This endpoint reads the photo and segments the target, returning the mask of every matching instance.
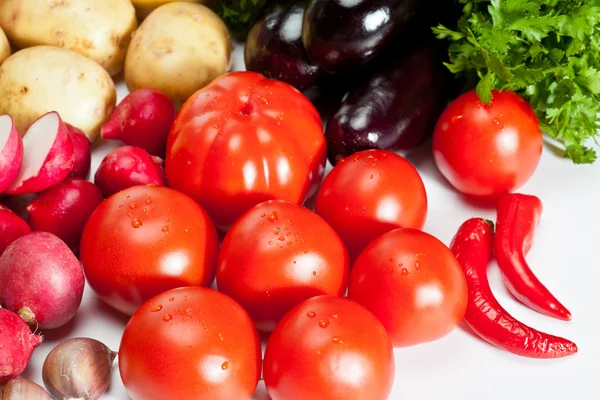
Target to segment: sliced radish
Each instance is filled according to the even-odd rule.
[[[21,168],[23,157],[23,143],[20,135],[12,119],[9,115],[0,115],[0,193],[3,193],[13,182],[17,177]]]
[[[74,167],[74,154],[73,145],[67,131],[67,127],[56,112],[49,112],[38,119],[29,127],[23,139],[23,164],[17,177],[6,192],[10,194],[20,194],[37,193],[57,184],[66,178]]]

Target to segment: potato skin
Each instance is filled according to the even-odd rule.
[[[11,50],[10,45],[6,36],[4,32],[0,26],[0,64],[2,64],[11,54]]]
[[[24,135],[30,124],[46,112],[57,111],[64,121],[83,130],[92,141],[98,136],[101,124],[107,120],[115,106],[116,100],[115,86],[110,76],[100,65],[76,52],[53,46],[34,46],[14,53],[0,67],[0,114],[10,114],[21,134]]]
[[[161,6],[165,4],[177,1],[182,2],[189,2],[201,4],[205,5],[212,8],[215,2],[214,0],[132,0],[132,3],[135,7],[138,18],[140,21],[147,17],[152,11]]]
[[[205,86],[219,76],[227,72],[231,66],[232,41],[228,29],[221,19],[208,7],[193,3],[174,2],[160,6],[147,17],[134,34],[127,53],[125,65],[125,81],[130,91],[144,87],[150,87],[161,91],[167,95],[177,104],[181,104],[195,92]]]
[[[0,25],[12,43],[20,49],[38,45],[52,45],[75,51],[97,62],[113,76],[123,70],[125,54],[133,32],[138,27],[134,8],[129,0],[0,0]]]

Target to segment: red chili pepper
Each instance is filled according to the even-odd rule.
[[[497,213],[496,232],[494,242],[494,250],[498,264],[506,285],[514,297],[532,309],[546,315],[563,320],[571,320],[571,314],[550,292],[539,280],[531,270],[526,261],[526,255],[532,247],[535,230],[541,218],[542,210],[542,203],[539,198],[529,195],[508,193],[500,198],[497,207]]]
[[[468,300],[466,313],[464,319],[468,326],[483,339],[496,346],[521,356],[536,358],[556,358],[568,356],[574,354],[578,351],[576,344],[566,339],[541,332],[524,324],[513,317],[498,303],[489,286],[487,274],[487,266],[492,256],[493,242],[493,223],[480,218],[472,218],[463,223],[451,243],[450,248],[461,266],[466,277],[468,289]]]

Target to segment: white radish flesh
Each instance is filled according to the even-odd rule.
[[[39,192],[57,184],[66,178],[72,170],[74,163],[74,156],[73,145],[67,131],[67,127],[56,112],[51,112],[44,115],[34,122],[29,128],[23,139],[23,147],[24,153],[22,166],[18,176],[6,192],[10,194],[23,194]]]

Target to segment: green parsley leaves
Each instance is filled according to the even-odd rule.
[[[219,0],[218,13],[235,36],[242,36],[246,34],[260,15],[268,0]]]
[[[515,91],[528,100],[536,112],[542,128],[547,134],[563,143],[565,147],[565,155],[577,163],[593,163],[596,159],[596,152],[591,146],[593,140],[597,144],[600,108],[600,0],[458,0],[464,7],[455,31],[440,25],[432,29],[438,38],[450,41],[449,50],[450,60],[446,65],[451,72],[475,79],[477,93],[482,102],[490,103],[492,89]]]

